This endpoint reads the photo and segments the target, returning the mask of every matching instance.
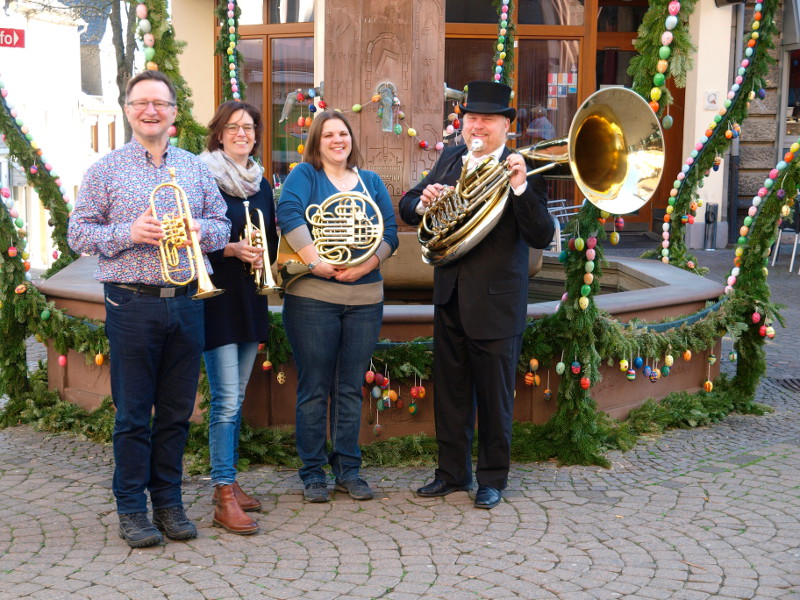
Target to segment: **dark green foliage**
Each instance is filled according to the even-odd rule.
[[[156,40],[154,61],[159,69],[168,76],[175,86],[177,94],[177,115],[175,123],[177,130],[178,146],[194,154],[198,154],[205,150],[207,130],[195,120],[192,114],[193,102],[191,98],[192,93],[180,71],[178,56],[182,53],[186,43],[177,40],[166,7],[166,0],[147,0],[148,16],[152,26],[152,32]]]
[[[220,25],[219,35],[215,47],[215,55],[219,57],[220,69],[220,79],[222,87],[222,102],[234,100],[231,82],[229,64],[235,65],[237,74],[236,78],[239,90],[240,100],[245,101],[246,84],[241,71],[244,62],[242,53],[238,50],[238,42],[240,38],[238,31],[239,18],[241,13],[240,6],[236,4],[232,21],[227,16],[228,11],[227,0],[220,0],[215,10],[215,14]],[[231,42],[234,42],[233,54],[227,54]],[[236,33],[229,33],[230,26],[235,27]]]

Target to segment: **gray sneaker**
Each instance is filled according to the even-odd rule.
[[[119,514],[119,533],[121,538],[125,539],[128,544],[131,548],[142,548],[160,544],[164,541],[161,534],[151,522],[145,512],[139,512],[137,513]]]
[[[158,529],[164,531],[168,538],[175,540],[187,540],[197,537],[197,530],[195,525],[186,515],[182,505],[175,506],[154,510],[153,517],[153,522]]]
[[[342,481],[337,480],[335,483],[335,490],[338,492],[344,492],[349,494],[352,499],[359,500],[368,500],[373,498],[373,493],[366,481],[360,478],[350,479],[352,480]]]
[[[315,503],[322,503],[329,502],[329,496],[326,482],[313,482],[305,485],[303,494],[306,502]]]

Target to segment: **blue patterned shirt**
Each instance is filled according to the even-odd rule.
[[[136,283],[162,286],[167,283],[162,279],[158,246],[134,243],[131,239],[130,226],[150,205],[150,195],[158,185],[171,181],[169,169],[175,168],[177,184],[185,191],[194,221],[200,225],[199,244],[203,254],[224,248],[230,237],[230,222],[226,216],[226,205],[208,168],[192,154],[179,148],[169,147],[164,152],[160,167],[153,164],[151,155],[134,137],[129,143],[100,159],[85,172],[68,228],[68,243],[75,252],[100,255],[95,278],[103,282]],[[176,214],[175,189],[171,187],[160,188],[155,198],[156,216],[162,221],[167,214]],[[189,267],[186,251],[181,249],[178,270]],[[188,271],[179,271],[174,278],[180,280],[188,279]],[[206,267],[211,272],[210,262],[205,258]]]

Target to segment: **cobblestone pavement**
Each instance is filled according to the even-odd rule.
[[[515,464],[504,502],[491,511],[473,509],[470,494],[459,492],[442,499],[417,499],[410,491],[428,480],[431,469],[366,469],[364,473],[377,492],[375,500],[359,503],[340,493],[327,505],[303,504],[297,473],[263,466],[240,475],[242,486],[259,494],[265,510],[257,516],[262,533],[242,538],[211,526],[211,492],[207,477],[187,477],[183,491],[188,513],[199,525],[199,539],[132,551],[118,536],[111,489],[112,454],[109,448],[61,435],[48,435],[23,427],[0,431],[0,599],[199,599],[267,598],[506,599],[772,599],[800,599],[800,391],[790,388],[800,364],[792,333],[800,324],[800,275],[787,276],[788,250],[769,275],[774,295],[787,304],[788,331],[782,329],[767,348],[771,372],[760,384],[758,400],[773,406],[776,412],[760,417],[734,415],[711,427],[673,432],[643,442],[627,453],[611,453],[612,468],[559,467],[552,463]],[[701,264],[713,268],[710,277],[722,279],[731,262],[731,251],[699,254]],[[724,370],[735,368],[725,359]]]

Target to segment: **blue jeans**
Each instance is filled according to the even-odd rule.
[[[242,409],[246,388],[258,350],[258,343],[234,343],[215,348],[204,353],[204,357],[211,395],[209,437],[212,485],[231,485],[235,480],[239,455],[238,451]]]
[[[116,499],[118,513],[147,512],[147,489],[154,509],[181,505],[182,460],[188,434],[189,421],[195,402],[204,338],[203,303],[192,299],[189,294],[168,298],[145,295],[106,284],[104,288],[106,315],[105,328],[110,347],[111,390],[116,410],[113,444],[115,462],[112,489]]]
[[[361,389],[363,378],[376,345],[382,321],[383,303],[351,306],[330,303],[286,294],[283,306],[283,322],[298,371],[298,382],[296,416],[296,443],[299,456],[303,463],[299,473],[304,484],[325,481],[324,464],[329,463],[337,480],[348,481],[359,477],[361,454],[358,442],[361,418],[362,396]],[[332,453],[326,457],[326,422],[329,416]]]

